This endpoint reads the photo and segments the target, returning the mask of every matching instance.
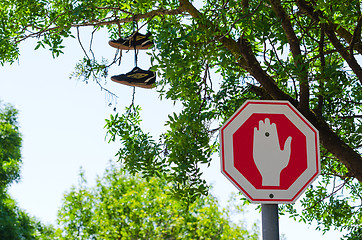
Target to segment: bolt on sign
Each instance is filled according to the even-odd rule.
[[[294,203],[306,189],[317,177],[320,173],[319,134],[317,129],[292,105],[287,101],[256,101],[248,100],[237,110],[231,118],[227,120],[220,130],[221,166],[221,171],[251,202],[272,204],[283,203]]]

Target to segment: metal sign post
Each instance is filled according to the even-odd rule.
[[[262,234],[263,240],[279,240],[279,229],[278,208],[278,204],[262,204]]]

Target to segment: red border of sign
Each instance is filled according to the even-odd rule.
[[[252,201],[267,202],[294,202],[295,198],[300,195],[314,178],[318,175],[319,170],[319,166],[318,161],[319,161],[318,154],[318,140],[317,138],[318,134],[312,126],[305,120],[304,116],[300,115],[293,107],[290,107],[290,103],[288,102],[273,102],[261,101],[263,102],[255,101],[248,101],[238,112],[234,114],[234,115],[228,122],[221,130],[221,135],[222,143],[224,142],[224,130],[240,113],[242,111],[250,104],[257,104],[282,105],[286,105],[305,123],[315,134],[316,156],[317,156],[316,161],[317,171],[295,195],[292,199],[287,200],[283,199],[255,199],[250,196],[225,170],[224,149],[224,144],[222,144],[222,166],[223,173],[227,175],[230,180],[236,185],[237,185],[240,190],[249,197]]]

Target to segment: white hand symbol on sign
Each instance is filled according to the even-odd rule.
[[[291,143],[292,137],[290,136],[286,139],[283,150],[281,150],[278,137],[278,134],[275,123],[270,124],[270,120],[266,117],[265,122],[259,120],[259,131],[255,126],[254,130],[253,149],[253,155],[254,161],[259,171],[262,176],[262,186],[280,186],[280,174],[283,169],[287,166],[290,160],[291,150]]]

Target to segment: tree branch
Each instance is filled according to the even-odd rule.
[[[275,82],[262,68],[260,64],[257,60],[253,52],[249,41],[244,38],[240,38],[238,42],[241,54],[246,61],[247,65],[247,70],[263,87],[274,99],[283,100],[287,100],[291,102],[294,106],[298,106],[298,102],[290,96],[278,88]]]
[[[302,211],[306,211],[310,209],[312,209],[318,205],[320,203],[326,199],[327,199],[338,192],[339,191],[346,185],[347,181],[345,178],[344,182],[339,185],[336,190],[334,188],[333,190],[330,194],[322,198],[318,201],[316,202],[311,206],[302,210]]]
[[[75,25],[75,27],[80,26],[95,26],[93,25],[102,26],[116,24],[125,23],[127,22],[138,21],[142,19],[152,18],[156,16],[173,15],[178,15],[183,13],[184,11],[180,8],[176,8],[178,9],[169,9],[171,10],[165,9],[159,9],[151,11],[147,13],[141,14],[135,14],[134,16],[126,18],[111,20],[113,21],[101,22],[94,21],[88,24],[81,24]]]
[[[324,56],[326,56],[330,54],[335,53],[338,51],[334,49],[328,49],[330,50],[323,51]],[[310,58],[309,57],[309,62],[315,61],[316,59],[320,59],[321,57],[321,53],[317,54],[317,55]]]
[[[324,82],[325,68],[325,52],[324,54],[325,35],[324,24],[322,24],[321,27],[321,35],[320,40],[318,43],[319,52],[321,67],[321,74],[322,78],[318,80],[320,89],[323,89]],[[320,116],[322,116],[322,114],[324,99],[323,95],[320,93],[318,96],[317,114]]]
[[[358,118],[362,118],[362,115],[352,115],[348,116],[338,116],[338,118],[343,119],[347,119]]]
[[[154,10],[150,12],[142,14],[136,14],[132,17],[129,17],[120,19],[116,19],[108,21],[105,21],[105,19],[99,20],[91,20],[88,22],[70,25],[70,27],[75,27],[75,28],[79,27],[94,26],[105,26],[109,25],[125,23],[135,21],[142,20],[140,19],[152,18],[156,16],[171,15],[175,15],[182,14],[183,10],[180,8],[176,9],[172,9],[170,10],[162,9]],[[47,27],[37,32],[27,35],[20,39],[15,41],[15,43],[18,43],[25,40],[25,39],[33,37],[38,37],[47,32],[50,32],[58,29],[65,26],[57,26],[51,27],[52,23],[53,23],[57,20],[55,18]],[[63,13],[56,17],[57,18],[65,13]]]
[[[16,40],[15,43],[18,43],[30,37],[35,36],[39,37],[40,36],[44,33],[50,31],[60,28],[59,26],[57,27],[50,28],[51,25],[60,17],[66,13],[62,13],[58,15],[51,21],[49,23],[46,27],[41,29],[40,31],[34,33],[28,34],[30,35],[25,36],[19,40]],[[30,25],[26,27],[39,28],[36,26]],[[23,29],[26,30],[26,28]]]
[[[325,31],[332,44],[347,63],[356,75],[362,85],[362,69],[361,67],[356,60],[353,55],[354,54],[350,55],[347,50],[343,45],[338,39],[335,33],[335,26],[328,22],[325,25]],[[320,10],[316,11],[315,10],[310,4],[303,0],[297,0],[298,7],[314,20],[318,22],[320,22],[320,18],[325,19],[326,19],[323,14]],[[349,39],[348,43],[349,42],[352,42],[352,35]]]
[[[362,14],[359,18],[355,29],[350,43],[349,46],[350,53],[351,57],[353,54],[354,44],[355,46],[356,42],[359,42],[361,37],[361,32],[362,18]]]
[[[360,154],[355,151],[342,140],[329,126],[322,117],[318,117],[311,109],[308,114],[304,116],[318,129],[322,145],[331,153],[338,158],[339,161],[346,166],[351,176],[355,177],[362,183],[362,158]]]
[[[215,37],[224,47],[228,49],[235,58],[238,63],[240,67],[245,68],[246,64],[245,60],[242,58],[237,42],[234,40],[228,35],[221,35]],[[180,4],[180,8],[186,12],[188,12],[194,19],[199,20],[200,20],[202,16],[200,12],[187,0],[179,0]],[[217,30],[217,28],[212,22],[207,19],[202,20],[206,22],[200,24],[202,29],[209,29],[211,25],[213,27],[212,28]]]
[[[283,29],[285,33],[294,59],[294,63],[295,67],[302,68],[298,74],[298,78],[300,85],[300,99],[299,108],[303,113],[309,109],[309,93],[308,74],[307,70],[306,65],[302,60],[302,55],[299,41],[293,29],[290,19],[288,15],[282,6],[280,0],[269,0],[272,6],[272,8],[275,13],[281,21]]]
[[[298,4],[299,9],[315,21],[318,22],[320,21],[320,16],[323,20],[327,21],[327,25],[335,32],[341,37],[346,40],[346,42],[350,43],[352,41],[353,35],[347,30],[341,26],[337,24],[331,22],[328,18],[324,17],[323,13],[319,10],[315,10],[309,3],[304,0],[296,0],[297,6]],[[354,49],[358,51],[359,54],[362,54],[362,42],[360,41],[359,41],[355,43]]]
[[[251,91],[257,95],[263,100],[273,100],[273,99],[264,88],[248,83],[248,84],[250,91]]]
[[[326,33],[328,36],[331,42],[336,49],[345,60],[349,66],[353,71],[356,75],[362,85],[362,69],[360,65],[358,63],[354,56],[349,54],[347,50],[337,38],[334,31],[329,27],[326,28]]]
[[[269,41],[271,47],[277,60],[280,65],[281,66],[285,67],[283,63],[280,59],[279,57],[276,49],[275,46],[269,37],[267,37]],[[291,80],[292,80],[295,94],[295,98],[297,101],[298,97],[298,93],[296,85],[296,82],[292,74],[288,71],[286,71],[286,73]],[[269,63],[269,67],[273,69],[276,73],[277,71],[272,67]],[[266,60],[265,59],[265,63],[268,64]]]
[[[130,12],[117,7],[99,7],[95,6],[96,9],[103,10],[109,10],[120,11],[130,15],[132,15],[132,13]]]
[[[230,37],[226,35],[216,38],[221,44],[233,54],[239,65],[250,73],[263,87],[274,99],[284,100],[288,100],[297,107],[297,101],[279,89],[274,80],[264,71],[255,57],[253,53],[249,42],[245,39],[239,39],[239,42],[237,42]],[[179,0],[181,8],[188,12],[193,18],[197,19],[201,19],[202,17],[201,13],[187,0]],[[202,27],[205,28],[209,28],[212,26],[213,30],[218,28],[211,22],[206,19],[202,20],[206,22]]]

